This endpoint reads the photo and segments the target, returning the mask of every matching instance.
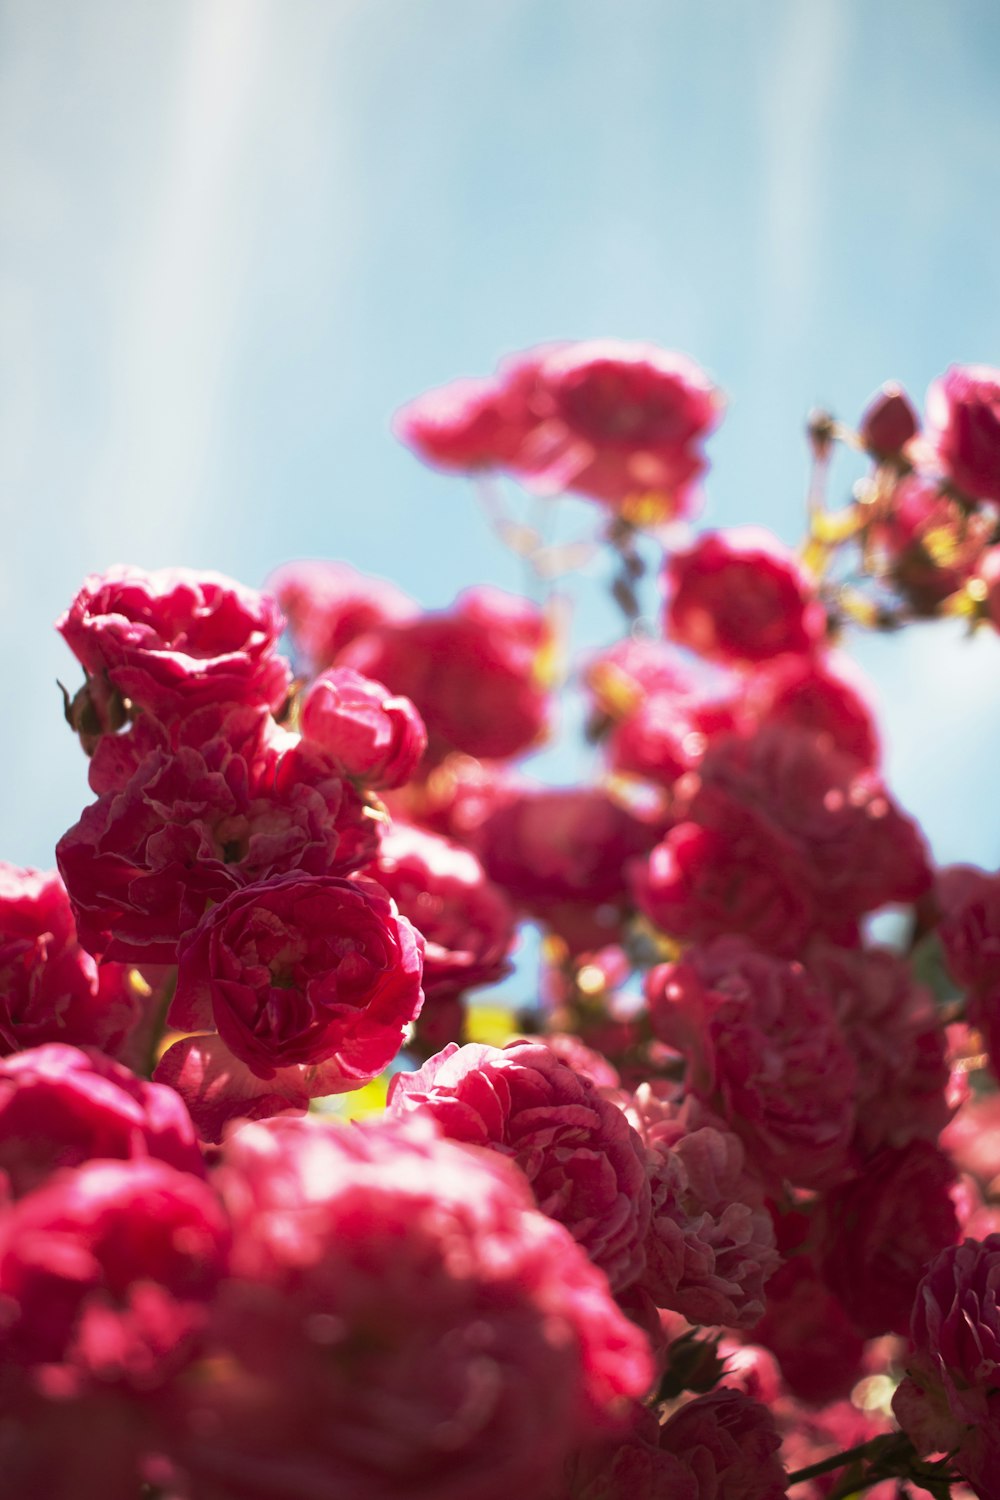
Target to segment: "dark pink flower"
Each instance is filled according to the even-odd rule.
[[[659,1448],[679,1458],[697,1478],[699,1500],[783,1500],[787,1487],[787,1475],[780,1458],[781,1440],[770,1410],[736,1390],[723,1386],[682,1406],[660,1427]]]
[[[753,1340],[773,1352],[790,1391],[801,1400],[817,1407],[848,1396],[861,1375],[865,1343],[857,1328],[820,1273],[812,1255],[798,1252],[786,1260],[768,1282],[765,1317],[753,1328]]]
[[[376,790],[397,787],[411,779],[426,749],[427,735],[419,713],[407,697],[392,695],[380,684],[346,667],[328,669],[311,684],[301,700],[300,729],[304,740],[321,748],[341,774]]]
[[[386,623],[355,639],[338,659],[337,665],[351,667],[413,701],[427,728],[430,760],[440,760],[450,749],[486,759],[502,759],[523,753],[543,738],[548,726],[547,656],[552,642],[549,622],[534,603],[483,585],[463,592],[449,611],[426,614],[408,622]]]
[[[469,472],[514,464],[525,438],[535,423],[524,396],[523,380],[505,381],[495,378],[462,378],[422,394],[397,412],[392,426],[396,436],[427,463],[446,470]]]
[[[819,658],[789,655],[763,665],[748,679],[749,706],[760,722],[793,724],[824,737],[832,747],[849,755],[865,766],[876,766],[880,758],[879,740],[873,711],[858,673],[848,661],[834,662],[830,655]]]
[[[653,1212],[646,1242],[646,1265],[641,1284],[657,1305],[679,1312],[694,1324],[751,1328],[764,1313],[764,1284],[779,1264],[773,1225],[759,1183],[746,1172],[744,1147],[739,1138],[690,1099],[680,1107],[643,1085],[626,1110],[642,1137],[648,1153]]]
[[[282,1110],[306,1108],[310,1098],[353,1090],[370,1081],[391,1062],[422,1003],[420,939],[383,890],[371,881],[292,875],[245,887],[211,909],[179,948],[177,989],[167,1018],[170,1027],[193,1035],[174,1043],[161,1058],[155,1076],[178,1089],[204,1139],[216,1141],[229,1118],[262,1118]]]
[[[655,968],[648,976],[647,989],[653,1026],[660,1039],[684,1052],[689,1062],[688,1087],[738,1134],[746,1145],[749,1167],[775,1189],[786,1179],[802,1187],[828,1187],[843,1175],[855,1122],[856,1068],[838,1026],[832,1004],[800,964],[756,951],[743,938],[731,937],[689,949],[680,961]]]
[[[165,1438],[195,1492],[227,1500],[398,1500],[507,1500],[510,1495],[547,1496],[569,1452],[621,1425],[628,1404],[644,1394],[653,1373],[645,1339],[617,1310],[601,1277],[562,1228],[536,1212],[520,1174],[499,1157],[441,1140],[428,1124],[384,1120],[348,1129],[287,1120],[246,1127],[229,1138],[219,1182],[236,1228],[233,1270],[217,1301],[206,1365],[179,1382],[179,1401],[165,1413]]]
[[[626,862],[650,850],[657,832],[600,786],[564,788],[526,787],[502,798],[494,810],[486,815],[474,836],[474,844],[489,875],[521,909],[546,922],[577,951],[602,947],[616,939],[628,903]]]
[[[1000,985],[1000,874],[990,874],[974,866],[954,865],[937,872],[935,893],[940,911],[938,930],[949,972],[959,985],[977,990],[991,990]]]
[[[186,1172],[202,1175],[202,1160],[188,1112],[174,1091],[138,1078],[126,1068],[96,1052],[51,1043],[0,1061],[0,1171],[10,1192],[17,1197],[36,1187],[59,1168],[80,1166],[93,1158],[114,1159],[155,1158]]]
[[[430,1113],[450,1138],[488,1147],[514,1160],[526,1174],[541,1210],[565,1225],[617,1290],[629,1286],[643,1270],[650,1206],[644,1146],[618,1107],[602,1097],[588,1077],[579,1076],[541,1043],[513,1042],[503,1050],[481,1045],[447,1046],[415,1073],[396,1073],[390,1086],[389,1110],[399,1117],[415,1110]]]
[[[58,1399],[111,1385],[140,1392],[157,1388],[191,1355],[226,1263],[229,1235],[224,1213],[206,1183],[161,1161],[132,1159],[127,1161],[95,1161],[58,1175],[8,1209],[0,1222],[0,1325],[3,1329],[5,1379]]]
[[[907,1333],[916,1288],[929,1261],[959,1238],[959,1224],[951,1194],[957,1181],[953,1166],[936,1146],[924,1141],[914,1141],[900,1150],[884,1150],[865,1164],[863,1175],[833,1190],[824,1201],[821,1235],[822,1268],[827,1281],[862,1334],[868,1338],[890,1332]]]
[[[893,1411],[898,1421],[920,1452],[948,1452],[956,1450],[954,1463],[959,1472],[974,1483],[982,1500],[997,1500],[1000,1443],[1000,1235],[991,1234],[982,1242],[970,1239],[942,1251],[929,1266],[917,1290],[910,1329],[912,1349],[907,1365],[907,1376],[894,1394]]]
[[[296,654],[311,675],[326,669],[357,636],[388,622],[411,619],[419,613],[416,602],[388,581],[360,573],[344,561],[305,560],[282,565],[269,576],[268,589],[274,594],[286,618],[288,631]]]
[[[900,1148],[917,1139],[933,1143],[952,1115],[952,1107],[947,1094],[949,1074],[944,1035],[930,990],[916,982],[907,960],[885,948],[845,948],[820,940],[811,944],[805,954],[806,969],[831,1000],[843,1038],[856,1064],[857,1124],[853,1149],[861,1162],[887,1147]]]
[[[947,477],[964,495],[976,499],[1000,501],[1000,370],[984,365],[966,366],[953,365],[930,388],[927,395],[928,429]]]
[[[572,343],[553,350],[538,362],[527,398],[535,421],[521,444],[514,462],[515,471],[532,489],[548,494],[569,490],[596,498],[644,523],[691,513],[694,485],[707,465],[700,444],[720,422],[723,406],[721,395],[698,366],[684,355],[663,351],[652,345],[609,339]]]
[[[103,677],[136,706],[162,717],[179,715],[205,703],[233,703],[280,708],[287,693],[290,671],[275,649],[284,623],[275,601],[218,574],[184,569],[163,569],[148,573],[134,567],[115,567],[103,575],[89,577],[56,626],[89,675]]]
[[[859,435],[864,446],[876,460],[897,457],[919,430],[919,419],[902,386],[892,380],[882,385],[866,406],[859,425]]]
[[[907,474],[895,484],[887,501],[875,516],[869,534],[878,568],[887,575],[914,613],[922,617],[934,617],[945,599],[959,590],[976,569],[982,557],[988,529],[970,518],[962,505],[920,474]]]
[[[510,971],[509,955],[514,939],[514,914],[503,892],[488,879],[474,853],[450,840],[405,824],[395,824],[381,840],[378,859],[368,871],[385,889],[424,938],[423,987],[427,1001],[432,1004],[475,987],[496,982]]]
[[[118,963],[99,964],[79,944],[70,901],[58,873],[18,868],[0,861],[0,1054],[59,1040],[115,1052],[122,1047],[138,1020],[137,998],[128,971]]]
[[[668,593],[666,628],[670,638],[707,657],[741,665],[757,664],[787,652],[806,654],[822,646],[826,632],[826,617],[813,583],[794,555],[769,533],[756,527],[704,533],[689,551],[669,557],[666,574]]]
[[[210,904],[251,883],[293,871],[345,874],[368,862],[376,851],[378,828],[354,787],[340,776],[325,755],[259,714],[221,714],[208,709],[165,731],[147,724],[101,748],[92,764],[105,790],[57,845],[57,858],[70,894],[83,942],[93,952],[141,963],[174,963],[178,941],[194,928]]]

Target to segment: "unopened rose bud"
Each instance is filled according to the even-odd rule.
[[[869,402],[862,416],[859,431],[860,438],[867,451],[879,460],[896,456],[919,430],[919,421],[915,410],[902,387],[897,382],[886,382]]]
[[[703,1339],[692,1332],[684,1334],[670,1343],[667,1358],[667,1365],[658,1394],[661,1401],[673,1399],[685,1391],[703,1395],[714,1388],[726,1373],[726,1360],[720,1357],[718,1338]]]
[[[125,704],[120,694],[103,675],[90,676],[71,699],[67,690],[60,684],[64,701],[64,715],[67,722],[76,732],[87,755],[92,755],[102,734],[115,733],[123,727],[127,718]]]

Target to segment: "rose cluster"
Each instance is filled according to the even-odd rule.
[[[1000,491],[1000,371],[954,368],[930,389],[924,422],[899,388],[883,388],[854,432],[815,414],[808,534],[798,553],[756,528],[689,533],[723,398],[692,359],[609,339],[541,347],[411,402],[395,430],[433,466],[595,500],[623,637],[580,663],[562,689],[582,700],[594,774],[580,785],[545,786],[518,765],[553,732],[563,646],[556,611],[483,585],[434,611],[339,561],[285,563],[260,594],[215,573],[118,567],[86,580],[57,626],[84,673],[65,711],[86,752],[92,800],[56,846],[56,871],[0,866],[0,1460],[13,1500],[507,1500],[816,1500],[863,1491],[891,1500],[906,1486],[1000,1500],[1000,872],[936,867],[920,829],[887,787],[871,695],[842,652],[849,629],[948,613],[993,620]],[[866,452],[871,470],[842,511],[828,509],[822,489],[840,441]],[[538,976],[513,961],[519,927],[540,933]]]

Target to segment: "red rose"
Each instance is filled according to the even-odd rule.
[[[301,699],[300,728],[304,740],[321,748],[341,774],[376,790],[397,787],[411,779],[427,747],[427,735],[419,714],[409,698],[390,694],[382,685],[346,667],[328,669],[313,682]]]
[[[400,1117],[416,1109],[431,1114],[450,1138],[488,1147],[514,1159],[526,1174],[541,1210],[566,1225],[616,1289],[623,1289],[638,1278],[645,1262],[644,1240],[649,1223],[650,1203],[645,1154],[641,1141],[616,1105],[603,1098],[588,1078],[577,1075],[542,1044],[516,1041],[502,1050],[481,1045],[447,1046],[415,1073],[396,1073],[390,1086],[389,1111]]]
[[[959,1238],[959,1225],[951,1193],[957,1182],[955,1171],[943,1153],[927,1142],[914,1141],[901,1150],[885,1150],[867,1162],[862,1176],[834,1190],[824,1201],[821,1236],[823,1275],[862,1334],[868,1338],[891,1332],[907,1333],[916,1289],[926,1267],[939,1252]]]
[[[158,1160],[125,1161],[95,1161],[52,1178],[48,1184],[22,1198],[0,1221],[0,1319],[4,1341],[4,1379],[58,1399],[110,1386],[141,1392],[156,1388],[190,1356],[226,1262],[229,1238],[225,1215],[207,1184]]]
[[[743,939],[731,936],[688,950],[682,960],[653,969],[646,980],[653,1027],[660,1039],[684,1052],[689,1061],[688,1088],[744,1140],[750,1169],[777,1191],[786,1179],[804,1188],[833,1185],[844,1173],[855,1122],[855,1066],[837,1024],[832,1004],[800,964],[757,952]]]
[[[354,638],[388,621],[402,621],[418,614],[417,604],[393,584],[361,573],[346,563],[337,561],[307,560],[285,564],[269,576],[267,587],[275,596],[285,616],[294,651],[310,675],[326,669]]]
[[[769,533],[756,527],[704,533],[689,551],[669,557],[666,574],[669,597],[665,627],[671,638],[704,656],[743,665],[766,661],[785,652],[810,653],[822,645],[826,631],[826,613],[816,597],[814,584],[794,555]]]
[[[127,970],[117,963],[98,964],[79,944],[70,902],[58,873],[18,868],[0,861],[0,1054],[53,1041],[93,1046],[113,1053],[121,1048],[138,1020],[137,1000]]]
[[[383,1071],[398,1051],[405,1027],[418,1016],[422,1000],[420,939],[381,888],[368,881],[292,875],[240,889],[212,909],[179,948],[177,989],[167,1018],[170,1026],[182,1032],[211,1034],[186,1037],[168,1049],[156,1070],[157,1079],[172,1084],[184,1098],[204,1139],[217,1140],[226,1121],[240,1116],[259,1118],[290,1108],[305,1109],[310,1098],[357,1089]]]
[[[147,721],[99,749],[92,766],[104,792],[57,844],[57,859],[71,896],[82,939],[91,951],[144,964],[175,963],[177,942],[197,924],[207,907],[247,884],[294,871],[345,874],[370,861],[377,846],[378,827],[353,786],[339,775],[324,754],[274,724],[268,716],[240,711],[220,715],[208,708],[165,730]]]
[[[502,892],[489,880],[475,855],[455,842],[404,824],[395,824],[381,841],[378,859],[368,872],[383,886],[424,938],[423,988],[429,1003],[502,979],[511,969],[508,955],[514,941],[514,913]]]
[[[427,728],[430,760],[440,760],[450,749],[486,759],[502,759],[523,753],[544,737],[548,724],[549,700],[545,684],[545,657],[550,644],[550,628],[543,613],[531,602],[486,586],[464,591],[450,611],[426,614],[410,622],[387,623],[356,639],[339,658],[337,665],[351,667],[413,701]]]
[[[123,1066],[94,1052],[51,1043],[0,1061],[0,1169],[12,1194],[22,1196],[59,1168],[82,1165],[92,1158],[117,1159],[152,1157],[183,1171],[202,1175],[202,1160],[188,1113],[173,1090],[140,1079]]]
[[[118,567],[88,579],[56,626],[89,675],[103,675],[132,703],[161,717],[182,714],[201,704],[226,702],[279,708],[285,697],[291,673],[274,649],[284,623],[273,597],[258,594],[221,575],[184,569],[163,569],[150,573],[131,567]]]
[[[731,1496],[740,1500],[784,1500],[788,1479],[780,1458],[781,1439],[770,1410],[736,1390],[723,1386],[686,1404],[673,1414],[659,1430],[659,1447],[687,1464],[699,1480],[699,1500]]]
[[[954,366],[930,386],[927,396],[927,411],[929,432],[948,478],[967,497],[1000,502],[1000,370],[987,366]]]
[[[194,1492],[228,1500],[278,1500],[307,1495],[316,1500],[489,1500],[549,1496],[567,1456],[585,1441],[618,1429],[627,1404],[644,1394],[653,1373],[645,1339],[616,1308],[606,1284],[563,1228],[536,1212],[520,1173],[496,1156],[441,1140],[428,1123],[383,1120],[346,1129],[309,1121],[275,1121],[238,1130],[227,1142],[219,1182],[235,1226],[234,1268],[217,1302],[204,1368],[195,1367],[178,1383],[179,1401],[164,1411],[165,1440]]]

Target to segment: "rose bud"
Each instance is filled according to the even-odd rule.
[[[383,685],[347,667],[329,668],[310,685],[301,702],[300,729],[304,740],[323,749],[341,774],[376,790],[399,787],[411,779],[427,747],[427,737],[423,722],[413,703],[402,695],[391,695]]]
[[[861,441],[870,454],[878,460],[897,456],[919,429],[919,419],[902,386],[892,381],[883,384],[867,406],[862,416],[859,431]]]

